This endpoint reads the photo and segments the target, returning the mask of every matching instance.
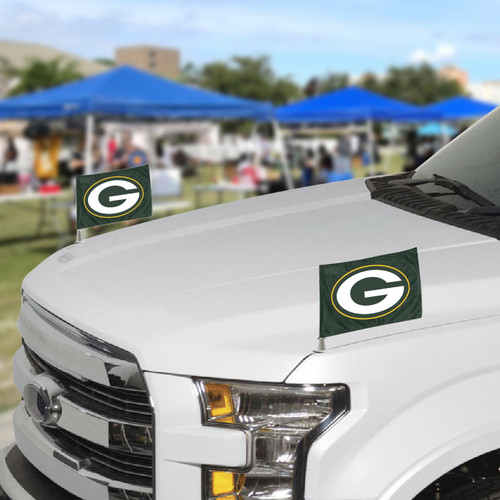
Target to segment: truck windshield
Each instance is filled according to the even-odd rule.
[[[431,178],[435,175],[458,181],[495,205],[500,205],[500,108],[497,109],[485,117],[432,157],[415,171],[412,179],[420,179]]]

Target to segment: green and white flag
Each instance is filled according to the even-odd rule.
[[[116,222],[149,217],[152,215],[152,201],[149,168],[148,164],[142,166],[96,174],[77,176],[76,183],[77,228],[81,229]]]
[[[421,286],[417,248],[409,250],[360,260],[320,266],[320,337],[322,338],[367,328],[419,318],[422,316]]]

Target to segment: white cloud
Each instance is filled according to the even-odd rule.
[[[414,64],[418,64],[427,63],[435,65],[452,62],[456,57],[457,52],[455,46],[451,44],[439,44],[434,50],[430,51],[426,51],[422,49],[418,49],[414,51],[409,61]]]
[[[332,2],[321,0],[290,0],[242,2],[231,0],[218,0],[211,2],[200,0],[87,0],[83,3],[64,0],[0,0],[0,39],[7,39],[43,43],[89,58],[100,56],[113,57],[114,47],[138,44],[151,44],[178,47],[182,52],[182,60],[201,64],[208,61],[226,59],[235,54],[269,55],[278,74],[290,74],[304,82],[312,75],[334,70],[361,73],[367,70],[380,72],[392,64],[404,64],[414,48],[433,49],[430,53],[420,49],[412,55],[412,61],[437,61],[453,58],[456,49],[451,45],[437,45],[442,39],[460,42],[461,61],[470,51],[470,44],[463,41],[468,26],[449,25],[439,39],[435,33],[443,27],[429,21],[430,11],[420,12],[416,6],[406,3],[402,8],[397,0],[384,0],[379,3],[372,0],[339,0]],[[442,19],[443,3],[432,1],[433,19]],[[422,45],[422,40],[432,41],[427,45]]]
[[[429,37],[419,24],[407,20],[396,23],[371,6],[371,0],[351,0],[334,8],[321,0],[314,0],[318,8],[292,0],[287,3],[287,12],[283,13],[283,3],[260,0],[252,4],[230,0],[217,0],[217,9],[213,3],[196,0],[145,0],[140,3],[135,0],[87,0],[83,8],[81,3],[64,0],[45,0],[42,4],[37,0],[0,0],[0,38],[21,39],[64,47],[84,55],[100,55],[107,45],[107,54],[117,45],[140,43],[154,43],[179,46],[188,54],[219,53],[222,58],[228,53],[276,53],[280,51],[288,53],[332,53],[339,51],[346,55],[355,55],[369,59],[371,53],[381,54],[398,39],[402,57],[414,44],[414,40]],[[365,15],[353,17],[351,3],[363,4]],[[378,16],[375,24],[372,14]]]

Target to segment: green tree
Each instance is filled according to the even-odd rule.
[[[95,62],[100,64],[111,68],[115,66],[115,60],[110,58],[104,57],[97,57],[99,58],[95,58],[94,61]]]
[[[423,64],[419,66],[390,67],[387,76],[383,79],[378,81],[378,89],[384,95],[420,105],[424,105],[465,93],[464,90],[457,81],[443,78],[439,74],[430,64]]]
[[[324,76],[319,78],[317,86],[318,86],[318,93],[322,94],[339,90],[344,88],[349,85],[349,75],[345,73],[329,73]]]
[[[306,84],[303,90],[304,95],[308,98],[318,95],[319,87],[319,79],[315,77],[312,77]]]
[[[277,105],[286,104],[297,100],[303,97],[300,87],[289,77],[282,77],[276,79],[274,83],[271,97],[270,101]]]
[[[381,87],[381,81],[380,83],[377,77],[374,73],[369,72],[364,75],[363,76],[361,80],[361,86],[366,89],[371,91],[374,92],[380,93],[381,91],[383,94],[383,90]]]
[[[243,86],[239,80],[237,72],[226,63],[224,62],[213,62],[203,66],[200,71],[198,83],[200,86],[220,92],[245,97],[249,97],[247,93],[242,91],[242,86]]]
[[[10,63],[6,57],[0,56],[0,96],[4,95],[7,90],[9,85],[13,78],[16,74],[14,67]]]
[[[268,56],[254,57],[235,56],[228,63],[220,61],[209,63],[199,68],[192,64],[185,65],[181,72],[181,79],[186,82],[194,83],[202,87],[214,90],[223,93],[256,100],[270,101],[278,105],[295,100],[301,96],[300,88],[288,77],[279,77],[273,72]]]
[[[76,62],[69,62],[63,61],[59,57],[48,61],[44,61],[39,59],[33,59],[24,68],[15,71],[15,75],[18,79],[18,83],[15,86],[9,93],[11,95],[17,95],[36,91],[53,87],[80,79],[84,76],[77,70]]]
[[[183,65],[180,71],[180,76],[179,80],[184,83],[193,84],[198,84],[201,78],[200,74],[200,70],[193,62],[188,62]]]

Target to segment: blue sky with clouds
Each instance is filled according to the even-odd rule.
[[[114,46],[137,44],[154,44],[177,47],[181,50],[183,62],[191,61],[197,63],[227,59],[233,55],[270,55],[276,71],[282,75],[290,75],[301,82],[327,72],[347,72],[357,76],[369,70],[381,73],[390,65],[399,65],[426,60],[435,64],[454,63],[469,71],[471,80],[500,79],[500,31],[498,27],[500,0],[418,0],[254,0],[245,2],[234,0],[119,0],[87,0],[83,1],[53,0],[0,0],[0,38],[42,43],[90,58],[101,56],[112,57]]]

